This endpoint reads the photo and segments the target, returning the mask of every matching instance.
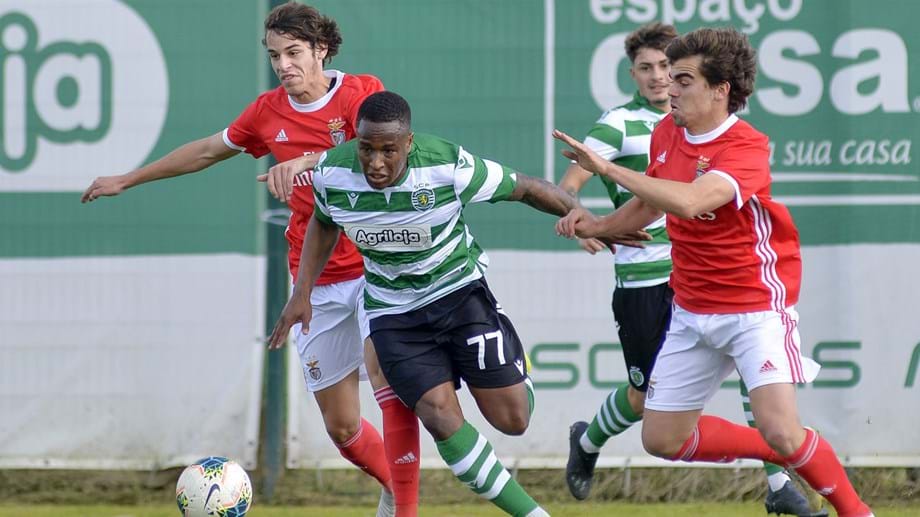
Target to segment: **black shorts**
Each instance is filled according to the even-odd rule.
[[[632,288],[618,288],[614,290],[612,304],[613,313],[618,327],[618,333],[622,347],[630,385],[640,392],[646,392],[649,378],[670,323],[673,293],[667,282],[655,286]]]
[[[478,280],[418,309],[403,314],[378,316],[370,321],[371,336],[382,371],[393,390],[408,407],[413,408],[424,393],[445,382],[454,381],[455,388],[459,388],[461,379],[471,386],[481,388],[495,388],[513,385],[526,379],[523,346],[510,321],[502,311],[484,281]]]

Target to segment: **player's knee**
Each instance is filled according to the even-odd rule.
[[[325,422],[326,432],[335,444],[341,444],[346,442],[355,436],[358,431],[360,424],[360,420],[338,419],[331,419]]]
[[[764,439],[771,448],[783,456],[790,456],[796,451],[800,440],[797,439],[803,431],[791,427],[778,425],[762,425],[758,422],[759,429]]]
[[[457,404],[446,399],[433,399],[424,397],[416,403],[415,412],[421,421],[423,425],[436,440],[445,440],[454,434],[463,424],[464,419],[461,410]]]
[[[530,416],[529,411],[523,410],[521,411],[512,411],[505,414],[501,421],[493,423],[496,428],[503,433],[508,435],[517,436],[524,434],[529,426]]]
[[[642,439],[642,443],[645,450],[651,455],[669,460],[673,460],[678,454],[683,444],[682,441],[666,433],[658,433],[651,430],[646,431],[647,426],[643,426]]]

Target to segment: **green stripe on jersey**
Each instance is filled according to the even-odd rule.
[[[411,274],[401,275],[394,278],[389,278],[365,270],[365,276],[368,283],[375,286],[394,291],[409,289],[417,290],[425,288],[435,283],[449,273],[458,268],[462,268],[460,274],[464,276],[470,272],[476,264],[468,252],[465,243],[461,241],[453,253],[437,266],[423,274]]]
[[[337,190],[326,188],[327,198],[324,206],[334,206],[349,210],[368,212],[377,212],[390,209],[399,210],[405,210],[414,209],[413,205],[412,192],[394,192],[389,195],[389,200],[383,192],[357,192]],[[434,208],[455,201],[456,197],[452,185],[434,188]]]
[[[626,263],[616,263],[616,272],[619,286],[621,282],[636,282],[650,280],[665,279],[669,278],[672,268],[672,261],[668,259],[652,262]]]

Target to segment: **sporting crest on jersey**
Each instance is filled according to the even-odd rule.
[[[411,199],[412,206],[418,211],[425,211],[434,207],[435,203],[435,193],[432,189],[425,187],[421,187],[412,192]]]
[[[329,129],[331,139],[334,145],[340,145],[346,141],[346,135],[344,130],[345,122],[341,117],[337,117],[330,120],[327,126]]]
[[[706,173],[710,165],[710,158],[700,155],[697,161],[696,168],[696,176],[699,177]]]
[[[644,376],[640,368],[633,366],[629,367],[629,376],[634,386],[641,386],[644,381]]]

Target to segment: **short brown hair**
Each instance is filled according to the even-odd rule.
[[[672,63],[679,59],[698,55],[702,57],[700,72],[711,86],[726,82],[730,85],[728,104],[728,113],[734,113],[746,106],[747,98],[753,93],[756,74],[756,54],[747,37],[733,28],[699,28],[676,39],[667,47],[665,53]]]
[[[676,29],[673,25],[665,24],[658,22],[653,22],[640,27],[628,35],[625,41],[625,49],[630,62],[634,62],[640,49],[647,48],[664,51],[668,44],[678,36]]]
[[[326,48],[327,53],[323,64],[328,64],[337,53],[342,40],[337,23],[331,18],[324,16],[314,7],[291,1],[273,8],[265,19],[264,28],[266,33],[273,32],[307,42],[315,49]],[[263,37],[262,44],[266,46],[266,41]]]

